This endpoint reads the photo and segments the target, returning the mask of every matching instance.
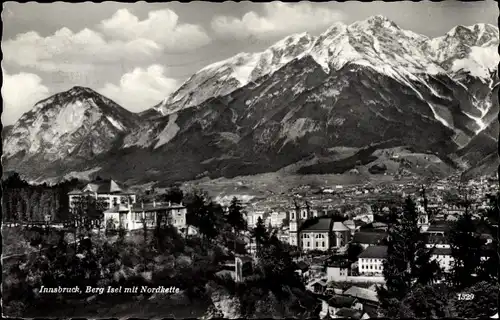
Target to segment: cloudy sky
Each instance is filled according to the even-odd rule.
[[[77,85],[89,87],[114,100],[129,110],[136,112],[150,108],[176,89],[191,75],[206,65],[229,57],[237,53],[260,51],[287,35],[306,31],[317,35],[336,22],[350,23],[380,14],[392,20],[402,28],[433,37],[442,35],[457,25],[471,25],[477,23],[489,23],[497,25],[498,7],[494,1],[462,2],[452,0],[441,2],[412,2],[388,3],[379,1],[370,3],[354,2],[308,3],[274,3],[228,2],[217,4],[208,2],[180,3],[143,3],[128,4],[115,2],[70,4],[61,2],[47,4],[6,2],[2,13],[3,27],[2,49],[4,56],[2,63],[4,111],[1,118],[4,125],[13,123],[41,99]]]

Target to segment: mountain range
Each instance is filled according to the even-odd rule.
[[[203,68],[188,79],[179,89],[152,108],[140,113],[132,113],[89,88],[77,87],[40,101],[11,127],[3,130],[3,162],[5,170],[19,172],[32,181],[49,181],[73,175],[106,175],[130,183],[187,181],[204,177],[215,178],[271,172],[293,167],[296,174],[346,174],[359,171],[374,175],[372,168],[394,168],[394,174],[436,175],[462,172],[469,176],[492,174],[498,164],[496,153],[499,130],[498,121],[498,28],[488,24],[455,27],[443,36],[432,39],[401,28],[381,15],[348,25],[336,23],[318,37],[306,33],[291,35],[259,53],[242,53]],[[406,162],[385,156],[396,150],[405,150]]]

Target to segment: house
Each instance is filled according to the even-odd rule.
[[[376,291],[356,286],[352,286],[343,293],[343,295],[354,297],[358,299],[363,305],[364,306],[367,304],[372,306],[377,305],[379,301],[378,296]]]
[[[306,287],[308,290],[318,294],[320,294],[324,293],[325,289],[326,289],[327,285],[326,279],[314,279],[306,285]]]
[[[378,245],[376,246],[370,246],[365,249],[358,257],[358,268],[359,274],[366,275],[382,276],[383,266],[383,262],[387,255],[387,246],[382,246]]]
[[[385,223],[379,222],[373,222],[372,224],[372,228],[376,230],[378,230],[387,231],[388,227],[389,226]]]
[[[136,230],[144,228],[144,224],[148,228],[154,228],[161,219],[165,219],[168,224],[175,226],[178,230],[184,230],[186,226],[186,220],[187,208],[182,204],[163,203],[159,202],[154,202],[152,203],[137,203],[125,205],[119,205],[105,211],[104,214],[105,224],[107,229],[112,229],[123,228],[126,230]]]
[[[247,225],[250,227],[255,227],[260,217],[263,221],[264,222],[265,218],[264,220],[265,211],[260,210],[258,211],[251,212],[247,214]]]
[[[72,190],[72,191],[68,193],[70,210],[74,209],[79,198],[90,196],[102,203],[105,209],[110,209],[119,205],[127,205],[136,203],[136,195],[132,192],[129,191],[123,186],[111,179],[100,179],[90,182],[81,189]]]
[[[440,222],[435,222],[429,226],[426,230],[423,230],[423,232],[428,233],[439,234],[443,235],[447,235],[449,232],[451,228],[451,225],[449,221],[438,221]]]
[[[333,281],[347,281],[347,280],[349,273],[350,265],[349,261],[345,260],[341,261],[337,261],[329,262],[326,268],[327,272],[327,280],[328,282]]]
[[[449,272],[451,270],[453,263],[454,260],[452,255],[451,254],[451,250],[450,248],[443,247],[441,248],[435,248],[432,253],[431,260],[436,260],[439,264],[440,268],[445,272]]]
[[[341,317],[338,313],[341,310],[345,308],[360,311],[362,310],[363,306],[358,300],[357,298],[348,296],[338,295],[334,295],[327,300],[322,300],[322,309],[320,313],[320,317],[326,316],[327,314],[334,318]]]
[[[429,248],[450,248],[450,245],[447,237],[441,234],[437,233],[426,233],[427,237],[426,238],[426,247]]]
[[[363,232],[358,232],[353,236],[352,243],[356,243],[359,244],[365,249],[370,246],[375,246],[380,244],[387,236],[387,234],[382,232],[365,232],[361,231]]]
[[[338,310],[336,314],[336,317],[340,318],[351,319],[361,319],[362,315],[362,312],[359,310],[357,310],[349,308],[342,308]]]
[[[287,212],[283,209],[279,209],[281,210],[272,211],[270,217],[270,223],[271,227],[281,227],[283,224],[283,220],[287,218]]]
[[[309,270],[310,270],[309,266],[306,262],[302,261],[299,261],[296,263],[297,269],[294,271],[297,272],[301,277],[306,278],[309,276]]]

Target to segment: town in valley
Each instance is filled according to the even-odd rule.
[[[429,1],[362,2],[352,1],[308,2],[139,2],[67,3],[7,2],[3,5],[2,54],[2,314],[8,318],[225,319],[498,319],[499,279],[500,156],[500,102],[498,3],[492,0],[471,2]]]

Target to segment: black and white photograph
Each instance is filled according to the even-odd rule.
[[[500,148],[499,101],[499,7],[497,1],[446,1],[342,2],[100,2],[3,2],[2,7],[2,243],[2,316],[11,318],[162,319],[427,319],[431,318],[498,319],[499,291]]]

